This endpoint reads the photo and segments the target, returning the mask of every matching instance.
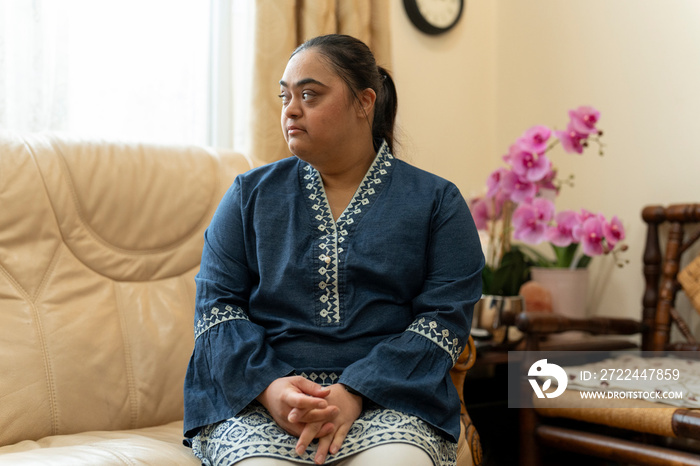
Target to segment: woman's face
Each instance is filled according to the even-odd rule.
[[[325,58],[312,48],[298,53],[289,60],[280,83],[280,96],[282,101],[281,124],[284,136],[290,150],[293,154],[313,165],[317,161],[325,160],[330,155],[338,153],[340,148],[351,147],[351,143],[357,144],[358,131],[364,128],[358,126],[368,124],[359,106],[355,105],[347,85],[333,70]]]

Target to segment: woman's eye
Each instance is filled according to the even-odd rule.
[[[279,94],[278,96],[281,100],[283,104],[286,104],[288,100],[288,98],[286,94],[282,93],[283,94]]]
[[[302,100],[308,100],[313,97],[313,93],[307,91],[303,91],[305,92],[302,92]]]

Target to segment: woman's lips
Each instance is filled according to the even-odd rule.
[[[287,129],[287,134],[290,136],[295,136],[305,131],[302,128],[294,126],[288,126]]]

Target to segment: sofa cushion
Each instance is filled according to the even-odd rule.
[[[161,426],[123,431],[97,431],[68,435],[50,436],[37,441],[24,441],[14,445],[0,447],[0,465],[11,465],[15,466],[28,465],[63,466],[90,466],[99,465],[104,466],[143,465],[153,466],[164,465],[199,465],[200,463],[189,448],[182,445],[182,421]]]

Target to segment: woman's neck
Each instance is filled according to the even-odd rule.
[[[337,220],[350,202],[374,160],[376,155],[372,146],[369,149],[355,155],[342,157],[330,166],[313,167],[319,171],[323,182],[324,188],[334,219]]]

